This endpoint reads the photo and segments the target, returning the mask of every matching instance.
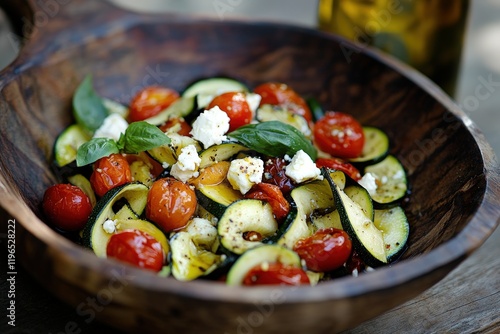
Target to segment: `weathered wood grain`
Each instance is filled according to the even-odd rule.
[[[308,29],[264,23],[213,21],[201,19],[126,13],[100,1],[73,0],[61,8],[47,24],[34,29],[17,61],[0,74],[0,204],[21,223],[19,252],[26,267],[46,288],[71,305],[77,305],[88,296],[102,296],[118,278],[121,284],[107,305],[97,316],[102,320],[129,332],[185,331],[211,333],[238,331],[242,324],[257,332],[332,332],[351,328],[413,298],[439,281],[482,243],[499,222],[500,177],[492,151],[475,128],[466,122],[467,118],[447,97],[425,79],[386,60],[371,51],[356,49],[348,63],[342,50],[351,45],[335,37]],[[170,279],[162,279],[145,272],[100,259],[57,234],[40,221],[41,215],[39,208],[43,191],[58,178],[50,168],[52,144],[58,133],[70,123],[70,101],[75,88],[87,73],[93,73],[96,87],[100,94],[126,103],[141,86],[154,82],[180,90],[196,78],[217,75],[229,75],[245,81],[251,87],[268,80],[284,81],[306,96],[316,96],[326,108],[351,112],[363,123],[381,127],[391,136],[392,150],[404,163],[412,188],[411,199],[404,205],[411,225],[410,246],[399,263],[359,277],[341,279],[310,288],[229,288],[213,282],[191,282],[187,284]],[[33,0],[34,12],[40,9]]]

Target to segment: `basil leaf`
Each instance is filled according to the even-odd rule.
[[[77,155],[77,166],[83,166],[94,162],[100,159],[100,158],[108,156],[115,153],[119,153],[119,149],[116,142],[112,139],[106,138],[94,138],[89,141],[83,144],[78,148]]]
[[[125,135],[120,140],[120,144],[123,144],[124,153],[137,153],[141,151],[145,151],[159,146],[168,145],[170,142],[170,138],[156,126],[143,121],[138,122],[134,122],[130,124],[125,132]]]
[[[235,139],[243,145],[262,154],[273,156],[283,156],[287,154],[292,157],[297,151],[302,150],[308,154],[314,162],[317,156],[317,151],[310,141],[297,129],[292,126],[279,121],[268,121],[260,123],[245,125],[228,134],[228,137]]]
[[[92,133],[103,123],[104,119],[108,116],[108,112],[104,105],[101,97],[94,90],[92,82],[92,76],[88,75],[78,87],[73,97],[73,114],[76,122],[82,126],[88,131]]]

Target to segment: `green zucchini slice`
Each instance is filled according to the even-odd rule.
[[[210,96],[214,97],[221,94],[225,92],[248,92],[248,87],[244,84],[234,79],[225,77],[211,77],[198,80],[188,86],[183,92],[182,97],[194,97],[199,95]],[[205,107],[205,105],[198,107]],[[210,99],[207,104],[211,101]]]
[[[391,262],[399,257],[403,253],[406,248],[410,227],[405,212],[401,207],[397,206],[389,209],[379,210],[375,210],[375,214],[374,223],[377,228],[382,231],[385,247],[386,254],[389,262]]]
[[[169,107],[163,110],[158,114],[145,120],[147,122],[151,124],[159,126],[166,122],[173,117],[185,117],[197,110],[196,101],[194,97],[181,97],[170,105]]]
[[[381,161],[388,155],[389,151],[389,139],[386,133],[380,129],[375,127],[370,127],[366,126],[362,128],[365,138],[365,142],[362,151],[361,155],[357,158],[349,159],[349,161],[355,164],[364,166],[374,164]]]
[[[102,240],[107,241],[109,237],[106,238],[106,233],[103,228],[104,222],[109,219],[114,220],[116,214],[121,208],[118,209],[114,206],[123,200],[127,202],[131,209],[137,216],[141,215],[146,205],[149,188],[141,183],[129,183],[110,190],[96,203],[83,230],[82,237],[84,246],[91,248],[95,252],[97,256],[106,257],[106,242],[104,245]]]
[[[387,263],[387,257],[385,251],[385,245],[382,232],[376,227],[372,220],[367,217],[359,205],[346,195],[331,179],[327,173],[323,173],[324,177],[330,182],[331,188],[334,196],[336,207],[339,213],[343,229],[348,233],[352,240],[354,247],[367,265],[374,267]]]
[[[306,119],[302,116],[291,112],[281,107],[267,104],[261,106],[257,109],[256,118],[259,122],[274,121],[281,121],[281,122],[292,126],[304,134],[305,137],[310,138],[312,134],[311,130]]]
[[[359,205],[361,209],[367,218],[373,221],[374,217],[374,211],[373,202],[371,197],[366,189],[359,185],[350,185],[344,189],[345,194],[352,200]]]
[[[229,182],[223,182],[217,185],[203,185],[195,189],[196,196],[200,205],[217,218],[221,218],[225,211],[228,206],[233,203],[243,198],[242,194],[238,191],[233,189]]]
[[[404,168],[398,159],[392,155],[388,155],[384,160],[376,164],[368,166],[364,169],[364,173],[370,173],[376,180],[378,185],[375,193],[370,194],[376,208],[386,208],[397,205],[406,195],[408,190],[406,174]]]
[[[278,227],[277,221],[274,217],[270,204],[264,201],[253,199],[243,199],[235,202],[228,206],[218,223],[218,233],[221,239],[221,244],[230,251],[236,254],[241,254],[247,250],[263,244],[262,240],[267,237],[272,235],[277,231]]]
[[[91,137],[88,133],[83,127],[78,124],[72,124],[60,133],[55,142],[54,147],[54,154],[56,163],[58,167],[62,167],[76,160],[77,151],[80,146],[91,139]]]
[[[204,168],[209,166],[220,161],[227,160],[241,152],[248,150],[246,147],[236,143],[231,142],[227,142],[221,144],[212,146],[200,152],[199,156],[201,160],[199,168]]]
[[[93,208],[96,204],[96,197],[93,189],[92,188],[90,181],[84,176],[80,174],[74,174],[76,175],[69,176],[68,179],[69,183],[70,183],[78,187],[88,196],[92,206]]]
[[[242,285],[243,281],[250,270],[259,265],[264,265],[271,263],[280,263],[286,265],[297,267],[301,267],[301,260],[297,253],[287,248],[276,245],[263,245],[249,250],[241,255],[228,272],[226,283],[228,285],[235,286]]]

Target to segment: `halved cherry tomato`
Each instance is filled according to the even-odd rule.
[[[277,158],[271,158],[267,160],[264,165],[264,173],[263,182],[276,185],[280,188],[283,193],[287,193],[291,191],[294,187],[293,181],[285,174],[285,170],[287,163],[284,159],[275,157]]]
[[[153,237],[146,232],[134,229],[135,230],[126,230],[112,235],[107,245],[106,251],[107,257],[116,259],[133,265],[142,268],[151,270],[157,272],[162,269],[165,255],[161,244]]]
[[[100,159],[94,163],[94,169],[90,177],[90,181],[93,189],[97,195],[102,197],[108,190],[132,181],[132,178],[129,164],[126,159],[120,154],[113,154],[111,155]]]
[[[351,178],[356,181],[361,180],[361,175],[358,169],[348,162],[344,161],[343,159],[337,158],[318,158],[315,163],[318,168],[325,167],[332,169],[339,170],[345,173]]]
[[[281,106],[286,109],[296,114],[303,116],[308,122],[312,122],[312,114],[306,101],[295,91],[290,87],[283,83],[270,82],[259,85],[253,91],[262,97],[260,105],[268,104]]]
[[[301,268],[279,263],[268,263],[257,265],[248,272],[243,281],[243,285],[251,286],[256,285],[293,285],[310,284],[310,281],[305,271]]]
[[[42,202],[42,207],[43,211],[49,220],[57,227],[66,231],[77,231],[82,229],[85,225],[92,210],[92,206],[89,198],[79,187],[69,184],[57,184],[50,187],[45,191]]]
[[[248,124],[252,121],[253,115],[252,111],[247,101],[244,93],[238,92],[227,92],[215,97],[210,103],[207,109],[210,109],[217,106],[227,114],[230,119],[230,125],[229,132],[230,132],[244,125]]]
[[[314,140],[319,149],[336,157],[345,158],[353,158],[357,157],[361,154],[365,140],[363,130],[361,124],[352,116],[344,113],[328,111],[314,126]]]
[[[209,166],[204,168],[200,171],[200,175],[196,178],[189,181],[189,183],[197,187],[209,185],[217,185],[221,183],[226,180],[227,174],[230,167],[230,161],[219,161]]]
[[[172,89],[158,86],[149,86],[138,92],[133,98],[130,104],[129,122],[141,121],[156,115],[168,107],[179,98],[179,93]]]
[[[294,249],[298,254],[306,263],[307,268],[313,271],[322,272],[331,271],[340,267],[349,259],[352,249],[352,244],[350,239],[346,232],[342,230],[333,228],[329,228],[325,229],[321,229],[311,236],[300,240],[295,244]]]
[[[154,181],[150,189],[148,195],[146,209],[146,217],[150,220],[159,225],[166,233],[180,229],[186,226],[188,222],[195,212],[197,204],[195,192],[187,184],[175,179],[171,177],[167,177]]]
[[[174,117],[168,119],[166,123],[165,123],[159,127],[161,131],[165,132],[171,128],[179,124],[180,128],[177,132],[179,135],[186,136],[191,136],[190,133],[192,129],[188,122],[185,121],[184,118]]]
[[[267,183],[260,183],[253,185],[251,189],[245,194],[245,198],[249,198],[262,200],[267,202],[271,205],[273,213],[275,216],[278,222],[282,220],[286,216],[290,210],[290,205],[283,195],[279,187],[275,185]]]

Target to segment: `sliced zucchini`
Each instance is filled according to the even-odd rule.
[[[406,195],[408,190],[406,174],[404,168],[398,159],[392,155],[388,155],[384,160],[376,164],[368,166],[364,169],[364,174],[369,173],[376,179],[377,187],[376,192],[371,194],[374,204],[376,208],[386,208],[397,205]]]
[[[227,207],[234,202],[243,198],[242,194],[238,191],[233,189],[229,182],[223,182],[216,185],[203,185],[195,189],[196,194],[199,204],[203,207],[209,212],[216,217],[219,218],[223,215]]]
[[[340,217],[338,210],[334,210],[334,211],[327,213],[323,215],[315,215],[311,216],[311,222],[314,227],[314,231],[315,230],[330,228],[343,229],[341,222]]]
[[[166,169],[170,167],[177,162],[177,156],[170,146],[166,145],[168,146],[159,146],[149,150],[147,152],[153,159],[162,165],[164,169]]]
[[[323,173],[324,177],[330,182],[331,188],[334,196],[336,207],[339,213],[343,229],[348,233],[352,240],[354,247],[367,265],[374,267],[387,263],[387,257],[385,251],[385,245],[382,233],[369,218],[367,218],[361,207],[346,195],[331,179],[327,173]]]
[[[344,189],[345,194],[352,200],[359,205],[366,217],[373,221],[374,217],[374,213],[373,202],[371,197],[366,189],[359,185],[350,185]]]
[[[83,127],[78,124],[72,124],[60,133],[55,142],[54,147],[54,154],[56,163],[58,167],[62,167],[76,160],[77,151],[80,146],[91,139],[91,137],[87,131]]]
[[[174,102],[167,108],[163,110],[158,114],[145,120],[145,121],[149,123],[157,126],[161,125],[167,121],[172,117],[186,117],[197,109],[196,100],[194,96],[190,97],[182,97]]]
[[[317,121],[320,119],[324,116],[325,112],[319,101],[314,98],[307,98],[306,101],[307,105],[308,105],[313,117],[313,121]]]
[[[89,180],[84,176],[80,174],[76,174],[68,177],[68,182],[78,187],[88,196],[92,206],[93,208],[96,204],[96,197]]]
[[[292,126],[301,132],[305,137],[310,138],[312,134],[308,123],[305,118],[300,115],[291,112],[281,107],[267,104],[261,106],[257,109],[256,118],[259,122],[274,121],[280,121],[284,123]]]
[[[116,209],[117,213],[121,208],[114,207],[124,200],[129,204],[131,210],[140,216],[145,208],[147,201],[147,196],[149,189],[147,186],[141,183],[129,183],[110,190],[96,203],[83,230],[82,237],[84,246],[93,249],[98,256],[105,257],[105,245],[103,246],[101,242],[102,238],[102,233],[104,233],[103,226],[104,222],[109,219],[114,219]]]
[[[199,156],[201,160],[199,168],[204,168],[209,166],[215,163],[220,161],[227,160],[241,152],[249,149],[237,143],[230,142],[226,142],[221,144],[212,146],[200,152]]]
[[[295,219],[289,226],[277,242],[280,245],[293,249],[294,245],[299,239],[307,237],[314,232],[314,226],[309,223],[312,216],[327,212],[332,212],[335,208],[334,201],[332,196],[332,192],[328,183],[325,179],[321,181],[316,181],[302,185],[292,190],[290,195],[297,210],[297,214]]]
[[[106,98],[102,98],[102,101],[104,106],[107,110],[109,114],[114,113],[118,114],[124,118],[126,120],[129,114],[129,108],[113,100]]]
[[[225,77],[212,77],[198,80],[188,86],[183,93],[182,97],[197,97],[198,110],[199,109],[205,108],[215,96],[219,95],[226,92],[247,92],[248,90],[246,85],[234,79]]]
[[[375,127],[371,127],[365,126],[363,129],[365,140],[361,155],[356,158],[350,159],[350,163],[351,162],[358,165],[369,165],[374,164],[381,161],[388,155],[389,151],[389,139],[386,133],[380,129]]]
[[[374,223],[377,228],[382,231],[385,245],[385,249],[388,260],[390,262],[398,258],[403,253],[406,248],[410,227],[405,212],[401,207],[397,206],[389,209],[379,210],[375,210],[375,214]]]
[[[195,218],[189,224],[186,229],[175,234],[170,241],[172,275],[177,279],[183,281],[189,281],[209,273],[216,268],[219,263],[221,263],[224,257],[215,253],[218,246],[217,230],[208,220],[200,218]]]
[[[265,266],[271,263],[280,263],[286,265],[297,267],[301,267],[301,260],[297,253],[287,248],[276,245],[264,245],[249,250],[247,251],[239,257],[229,271],[227,277],[226,284],[234,286],[241,285],[250,270],[259,265]]]
[[[139,219],[139,217],[132,209],[128,203],[126,203],[117,211],[118,212],[114,215],[113,220],[119,219],[117,220],[122,220]]]
[[[247,250],[263,244],[262,240],[266,237],[273,235],[278,230],[278,225],[271,208],[270,204],[264,201],[253,199],[246,199],[235,202],[228,206],[218,223],[218,232],[221,239],[221,244],[230,251],[236,254],[241,254]]]

